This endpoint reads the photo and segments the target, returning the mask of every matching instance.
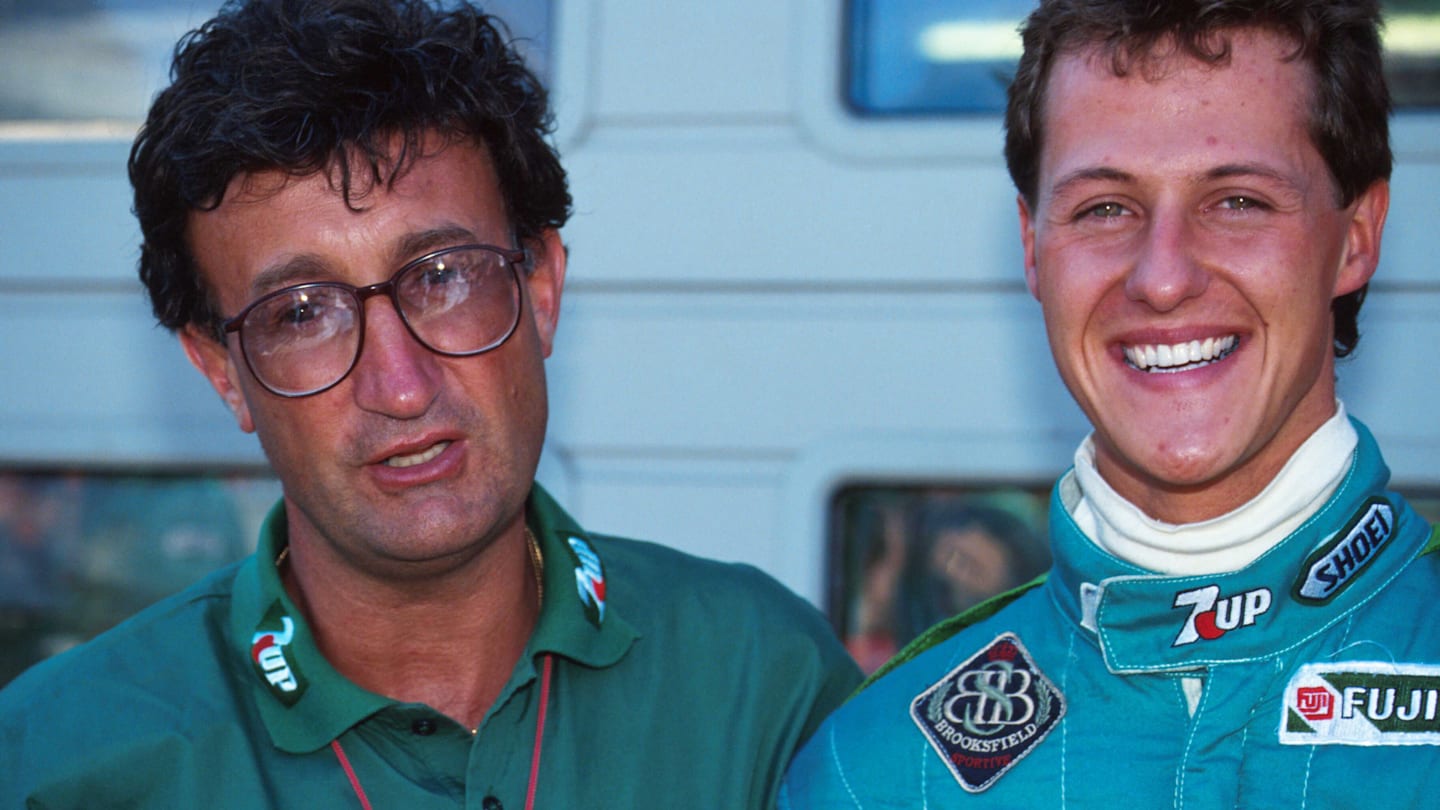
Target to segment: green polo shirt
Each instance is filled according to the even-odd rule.
[[[535,754],[544,660],[553,666],[538,762],[536,808],[751,808],[772,806],[780,778],[795,749],[858,682],[858,672],[817,611],[755,568],[698,559],[661,546],[586,533],[537,485],[528,506],[528,521],[544,552],[545,599],[537,628],[503,692],[475,734],[423,704],[401,703],[367,691],[342,677],[321,655],[301,614],[283,590],[272,560],[287,541],[283,508],[272,510],[255,555],[152,607],[86,645],[37,665],[0,693],[0,808],[361,808],[356,782],[375,810],[467,807],[483,810],[523,809]],[[353,779],[332,744],[337,741]]]

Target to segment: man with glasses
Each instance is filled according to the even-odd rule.
[[[251,556],[77,650],[37,666],[0,694],[0,806],[246,808],[767,807],[791,753],[858,681],[858,673],[817,612],[759,572],[584,531],[533,481],[547,422],[544,361],[553,347],[567,260],[558,230],[570,212],[564,172],[544,139],[549,121],[544,92],[488,18],[467,6],[443,9],[413,1],[260,0],[234,4],[181,43],[170,87],[157,96],[129,161],[143,241],[139,270],[156,311],[247,432],[256,433],[285,490]]]
[[[1394,491],[1376,442],[1336,399],[1335,361],[1357,345],[1356,315],[1379,258],[1392,162],[1377,3],[1369,0],[1043,0],[1027,22],[1007,114],[1006,158],[1016,187],[1027,284],[1041,306],[1056,366],[1094,428],[1054,490],[1049,521],[1054,564],[1047,578],[935,627],[821,728],[791,766],[780,804],[791,808],[1014,807],[1334,808],[1435,807],[1440,785],[1440,561],[1429,525]]]

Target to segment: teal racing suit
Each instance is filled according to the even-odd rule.
[[[1067,475],[1052,494],[1050,523],[1055,564],[1046,578],[932,629],[824,724],[792,764],[779,801],[782,808],[1114,807],[1119,808],[1411,808],[1440,806],[1440,554],[1431,554],[1431,529],[1398,494],[1386,490],[1389,474],[1371,435],[1356,422],[1359,442],[1351,467],[1338,489],[1314,516],[1256,561],[1238,571],[1207,576],[1162,576],[1136,568],[1104,552],[1079,531],[1064,504],[1074,494]]]

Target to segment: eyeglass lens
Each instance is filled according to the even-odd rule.
[[[358,359],[362,341],[364,297],[371,295],[344,284],[314,283],[281,290],[256,302],[245,315],[240,329],[243,351],[254,375],[273,392],[286,396],[302,396],[329,388],[344,378]],[[406,266],[386,285],[377,285],[374,292],[389,292],[406,326],[420,343],[436,353],[458,356],[477,354],[502,344],[518,323],[520,292],[515,272],[502,254],[486,248],[470,247],[439,252]]]

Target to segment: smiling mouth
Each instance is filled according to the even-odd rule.
[[[405,468],[423,464],[439,456],[453,442],[445,440],[436,443],[422,452],[406,455],[398,455],[390,457],[384,460],[383,465],[394,468]]]
[[[1126,346],[1123,350],[1126,361],[1131,367],[1150,373],[1175,373],[1192,370],[1222,360],[1238,347],[1238,338],[1235,334],[1222,337],[1168,345],[1146,345]]]

